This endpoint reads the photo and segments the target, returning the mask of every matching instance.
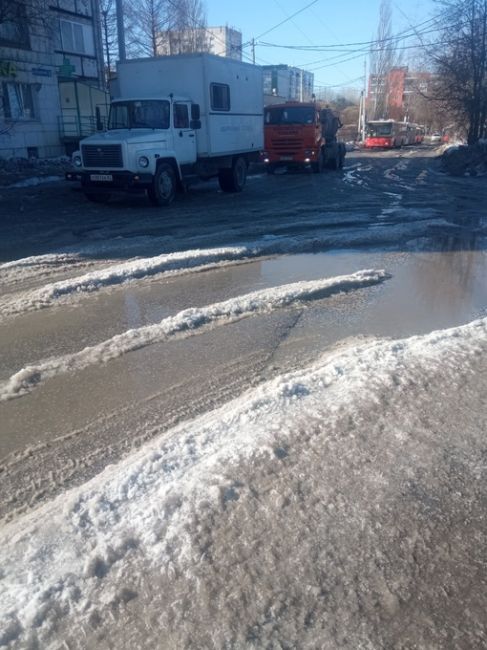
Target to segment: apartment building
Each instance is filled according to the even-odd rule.
[[[426,94],[434,76],[428,71],[410,71],[408,66],[394,67],[385,75],[380,76],[371,74],[369,78],[367,101],[368,113],[377,119],[384,118],[399,120],[415,121],[419,119],[418,110],[422,103],[422,98]]]
[[[172,55],[181,53],[202,51],[237,60],[242,60],[242,36],[241,32],[228,26],[218,26],[216,27],[198,28],[179,31],[174,30],[168,31],[162,33],[158,47],[158,54],[163,55]]]
[[[47,0],[12,0],[12,9],[0,23],[0,157],[51,157],[61,155],[74,146],[80,138],[97,129],[106,115],[107,98],[104,87],[102,49],[98,0]]]
[[[263,73],[264,95],[266,104],[284,101],[310,101],[313,95],[314,79],[314,74],[298,68],[283,64],[278,65],[268,65],[262,66]]]

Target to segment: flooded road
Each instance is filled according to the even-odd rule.
[[[5,489],[0,500],[0,515],[10,517],[92,476],[162,430],[221,405],[251,387],[289,371],[304,367],[336,347],[371,338],[400,338],[461,325],[487,313],[487,228],[479,179],[452,179],[442,175],[430,149],[350,155],[343,174],[289,174],[251,177],[246,192],[237,196],[219,194],[212,184],[197,186],[169,210],[156,213],[141,198],[121,199],[103,207],[83,203],[80,194],[59,186],[3,197],[11,219],[2,225],[2,299],[0,384],[6,385],[25,368],[54,359],[67,364],[67,371],[34,385],[30,393],[0,402],[0,451]],[[251,312],[191,329],[168,340],[155,340],[70,373],[68,356],[115,340],[124,333],[177,320],[189,308],[200,310],[259,291],[294,283],[351,275],[363,269],[383,269],[391,276],[387,281],[256,313]],[[113,266],[179,252],[218,247],[241,247],[232,259],[219,252],[211,266],[192,265],[168,272],[139,271],[133,278],[124,266],[124,282],[106,280]],[[19,199],[24,207],[20,215],[16,211]]]

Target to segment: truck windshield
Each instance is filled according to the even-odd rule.
[[[369,137],[379,137],[392,135],[392,128],[393,126],[391,122],[385,123],[372,123],[367,124],[367,133]]]
[[[168,100],[137,100],[111,103],[108,127],[109,130],[118,129],[151,128],[149,129],[168,129],[170,122],[170,106]]]
[[[288,107],[271,108],[265,109],[265,124],[272,125],[297,124],[315,124],[315,109],[311,107],[295,106]]]

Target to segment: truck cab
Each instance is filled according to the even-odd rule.
[[[345,155],[345,147],[343,143],[338,143],[336,139],[336,133],[340,125],[338,118],[327,108],[323,109],[315,102],[288,102],[266,106],[264,113],[264,151],[262,157],[268,172],[273,173],[277,167],[309,167],[316,172],[321,172],[325,166],[336,168],[342,167]]]
[[[147,191],[152,202],[159,204],[171,201],[178,181],[183,178],[185,167],[191,166],[197,161],[196,130],[200,127],[198,106],[185,97],[166,97],[168,98],[130,99],[114,100],[111,105],[107,131],[84,139],[72,159],[75,170],[73,174],[80,182],[88,199],[99,202],[107,200],[113,191]],[[163,162],[164,168],[162,174],[157,172]],[[153,184],[158,174],[158,185]]]

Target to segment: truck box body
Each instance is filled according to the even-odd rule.
[[[249,163],[258,160],[264,141],[262,74],[260,67],[205,53],[130,60],[118,64],[118,77],[112,88],[112,100],[107,131],[90,136],[80,142],[80,150],[73,154],[74,172],[67,173],[67,178],[80,181],[86,197],[92,201],[101,202],[109,199],[113,191],[145,192],[154,205],[170,205],[177,192],[185,191],[191,182],[216,178],[224,192],[241,192],[245,184]]]
[[[159,98],[171,95],[186,97],[193,102],[200,105],[201,127],[197,135],[197,157],[210,157],[235,154],[240,152],[259,151],[263,148],[263,96],[262,73],[260,67],[207,53],[195,53],[124,61],[118,64],[118,78],[114,88],[114,100],[124,98]]]

